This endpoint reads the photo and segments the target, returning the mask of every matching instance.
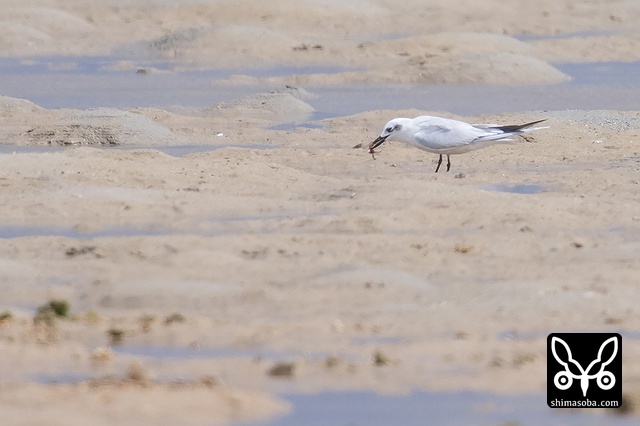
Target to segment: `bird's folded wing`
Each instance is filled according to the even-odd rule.
[[[439,124],[435,125],[421,126],[421,130],[414,134],[414,142],[420,146],[432,149],[448,149],[468,145],[479,139],[489,140],[489,138],[498,139],[503,132],[497,131],[492,131],[476,128],[472,126],[450,126]]]

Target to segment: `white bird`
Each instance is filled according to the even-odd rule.
[[[510,137],[521,133],[544,129],[549,127],[530,127],[546,120],[540,120],[520,125],[471,124],[456,120],[432,116],[421,116],[414,118],[395,118],[387,123],[379,137],[369,144],[369,152],[374,159],[375,149],[387,140],[396,140],[435,154],[439,154],[439,160],[435,171],[437,174],[443,159],[443,154],[447,154],[447,172],[451,165],[449,155],[454,154],[459,154],[486,147],[495,144],[513,141]]]

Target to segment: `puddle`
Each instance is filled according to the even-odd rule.
[[[636,86],[640,85],[640,62],[631,62],[627,63],[619,62],[596,62],[594,63],[583,63],[555,64],[556,68],[569,75],[573,78],[573,83],[580,85],[613,85]]]
[[[70,227],[66,227],[46,226],[42,227],[34,226],[0,226],[0,239],[6,239],[39,236],[59,236],[72,238],[85,239],[104,237],[152,236],[166,235],[171,233],[166,229],[152,226],[144,228],[132,227],[115,227],[97,231],[87,232],[82,232]]]
[[[324,352],[310,352],[280,351],[265,349],[250,348],[246,349],[232,348],[208,348],[186,347],[177,347],[150,345],[119,345],[111,347],[115,353],[152,358],[158,360],[174,360],[197,359],[220,358],[247,358],[255,360],[276,361],[294,361],[301,358],[312,361],[323,360],[327,359],[331,354]]]
[[[304,87],[319,97],[307,102],[317,110],[314,119],[346,116],[372,110],[395,110],[406,109],[408,105],[414,108],[425,111],[444,111],[464,116],[471,116],[525,111],[570,110],[623,110],[633,111],[640,110],[640,85],[624,85],[613,81],[606,84],[578,84],[572,82],[550,85],[516,86],[444,85],[394,86],[371,85],[324,87]]]
[[[304,67],[286,66],[280,67],[273,67],[249,69],[238,69],[229,71],[232,74],[240,74],[257,77],[282,77],[292,75],[319,74],[334,74],[351,71],[356,71],[356,69],[332,66],[308,66]]]
[[[508,341],[512,340],[517,341],[532,341],[540,339],[547,339],[548,333],[528,331],[509,330],[505,330],[497,334],[497,339],[501,341]],[[623,340],[640,340],[640,331],[628,330],[607,330],[607,332],[616,333],[620,334]],[[565,330],[566,333],[582,333],[595,332],[592,330],[588,331],[582,330]]]
[[[11,75],[15,74],[26,75],[57,74],[77,73],[82,74],[95,74],[101,72],[105,72],[105,68],[112,63],[114,58],[107,56],[39,56],[41,57],[23,58],[16,58],[8,57],[0,58],[0,72],[4,75]],[[162,68],[161,64],[157,63],[155,68]]]
[[[85,232],[76,230],[72,227],[39,226],[0,226],[0,239],[7,239],[40,236],[51,236],[84,239],[89,239],[105,237],[150,237],[168,235],[184,235],[195,234],[203,236],[229,235],[234,233],[243,234],[247,232],[255,233],[269,233],[274,232],[268,228],[258,229],[240,229],[228,230],[216,228],[210,229],[191,228],[187,229],[170,229],[159,226],[139,227],[129,226],[105,228],[101,230]],[[239,222],[255,220],[270,220],[270,217],[256,217],[255,219],[239,217],[231,217],[227,218],[212,218],[209,222],[216,223],[222,223]]]
[[[229,148],[264,150],[277,149],[282,147],[278,145],[254,144],[223,144],[221,145],[183,145],[161,146],[138,146],[134,145],[130,146],[115,146],[103,147],[106,149],[125,150],[151,149],[159,151],[174,157],[182,157],[193,154],[212,152],[220,149]]]
[[[81,231],[73,227],[49,226],[12,226],[0,225],[0,239],[6,239],[39,236],[57,236],[81,239],[88,239],[104,237],[127,237],[175,235],[187,235],[214,236],[251,233],[256,234],[268,234],[274,232],[272,225],[279,222],[329,216],[335,215],[330,211],[313,212],[299,211],[287,211],[282,213],[258,215],[217,216],[192,218],[195,221],[178,228],[169,228],[161,224],[151,223],[136,225],[110,227],[94,231]],[[250,222],[266,222],[255,225]]]
[[[7,145],[0,144],[0,154],[10,155],[14,154],[31,153],[49,153],[62,151],[65,148],[58,146],[40,146],[42,145],[34,146],[33,145],[29,146]]]
[[[129,145],[123,146],[85,145],[83,146],[107,149],[122,150],[154,149],[174,157],[182,157],[193,154],[204,153],[226,148],[233,148],[262,150],[277,149],[282,147],[278,145],[254,144],[225,144],[223,145],[179,145],[165,146]],[[0,155],[4,154],[7,155],[29,153],[46,153],[59,152],[65,149],[72,149],[77,146],[41,146],[43,145],[32,146],[4,145],[0,144]]]
[[[353,343],[357,345],[384,344],[404,344],[412,342],[410,339],[404,337],[394,336],[366,336],[364,337],[356,337],[349,340]]]
[[[40,384],[72,384],[88,380],[92,377],[88,374],[76,373],[63,373],[59,374],[39,374],[33,375],[28,377],[28,381],[34,382]]]
[[[546,335],[543,335],[537,332],[526,331],[510,330],[506,330],[501,332],[496,336],[499,341],[530,341],[535,340],[539,338],[546,337]]]
[[[528,195],[541,193],[546,191],[546,188],[541,185],[537,184],[516,184],[512,185],[504,184],[488,184],[479,186],[481,189],[494,192],[502,192],[520,194]]]
[[[292,404],[294,410],[288,415],[268,422],[256,423],[242,423],[243,425],[264,426],[291,426],[295,425],[316,426],[334,425],[365,426],[387,425],[420,426],[431,424],[452,426],[485,425],[558,425],[570,426],[574,425],[599,424],[634,425],[638,423],[638,417],[604,416],[589,410],[576,410],[572,411],[548,408],[545,394],[505,395],[469,391],[446,393],[415,391],[405,395],[381,395],[367,391],[353,391],[351,392],[329,392],[314,394],[284,394],[278,395]]]
[[[621,335],[622,339],[640,340],[640,331],[635,331],[622,330],[617,332]]]
[[[0,226],[0,239],[6,239],[36,236],[70,236],[70,234],[74,232],[72,228],[50,227],[22,226]]]
[[[179,61],[174,61],[153,59],[141,60],[139,56],[134,57],[138,70],[118,70],[113,68],[117,62],[129,58],[114,56],[55,56],[48,56],[18,58],[8,57],[0,58],[0,74],[9,75],[32,75],[39,76],[46,74],[136,74],[140,77],[154,76],[153,70],[159,71],[163,74],[175,73],[175,68],[183,64]],[[334,66],[313,65],[309,66],[278,66],[247,68],[225,68],[180,72],[187,77],[205,77],[211,79],[220,79],[227,78],[235,74],[241,74],[256,77],[279,77],[291,75],[320,74],[332,74],[356,70],[349,68]]]
[[[524,42],[543,40],[560,40],[574,38],[588,38],[593,37],[614,35],[616,33],[612,31],[598,30],[587,30],[585,31],[580,31],[549,35],[524,34],[522,35],[512,35],[511,37]]]
[[[315,123],[305,122],[307,123],[281,123],[277,125],[269,127],[268,130],[292,131],[297,128],[320,129],[324,128],[325,126]],[[312,114],[312,120],[319,120],[325,117],[318,118],[317,114]]]

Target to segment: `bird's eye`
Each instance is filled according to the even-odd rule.
[[[388,127],[384,130],[388,133],[391,133],[394,129],[395,128],[389,127]]]

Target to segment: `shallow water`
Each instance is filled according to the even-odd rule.
[[[72,238],[85,239],[104,237],[154,236],[170,234],[168,230],[155,225],[139,226],[125,226],[106,228],[102,230],[85,232],[76,229],[72,227],[44,226],[0,226],[0,239],[6,239],[37,236],[59,236]]]
[[[463,391],[459,392],[437,392],[413,391],[404,395],[383,395],[368,391],[330,391],[317,393],[287,393],[277,395],[292,404],[292,410],[289,414],[263,422],[234,423],[235,426],[352,426],[401,425],[405,426],[442,425],[546,425],[550,426],[597,425],[636,425],[639,417],[618,415],[612,410],[605,414],[591,410],[549,409],[546,404],[546,394],[503,395],[484,392]],[[40,374],[31,376],[29,381],[41,384],[72,384],[89,380],[92,375],[76,373]],[[121,350],[126,347],[115,347],[116,352],[159,358],[200,358],[184,351],[169,351],[169,357],[165,352],[167,348],[161,349],[159,353],[136,349],[137,347]],[[246,355],[205,350],[206,355],[242,357]],[[171,382],[177,379],[165,380]]]
[[[282,362],[285,361],[295,361],[296,359],[303,358],[309,360],[324,360],[331,354],[324,352],[308,352],[280,351],[256,348],[249,348],[245,349],[237,348],[216,348],[178,347],[155,345],[116,345],[111,348],[117,353],[152,358],[159,360],[174,360],[218,358],[248,358],[257,360],[274,361]]]
[[[78,373],[62,373],[58,374],[38,374],[30,376],[27,381],[29,381],[41,384],[71,384],[80,382],[85,381],[92,377],[88,374]]]
[[[546,188],[544,186],[537,184],[515,184],[511,185],[507,184],[495,183],[497,184],[489,184],[481,185],[480,188],[488,191],[497,192],[502,192],[520,194],[528,195],[541,193],[546,191]]]
[[[110,146],[86,145],[96,148],[101,148],[113,150],[128,150],[151,149],[157,150],[174,157],[182,157],[193,154],[204,153],[226,148],[234,148],[260,150],[278,149],[282,147],[278,145],[254,144],[222,144],[218,145],[180,145],[158,146],[151,147],[145,146]],[[0,144],[0,155],[24,154],[35,153],[48,153],[59,152],[65,149],[73,149],[78,146],[60,146],[30,145],[32,146],[8,145]]]
[[[250,145],[246,144],[222,144],[220,145],[185,145],[163,146],[150,147],[128,146],[122,146],[110,147],[106,149],[127,150],[148,149],[157,150],[174,157],[182,157],[193,154],[210,152],[226,148],[236,148],[245,149],[264,150],[277,149],[282,147],[277,145],[255,144]]]
[[[602,424],[633,425],[638,424],[638,417],[632,416],[600,415],[589,409],[576,410],[552,409],[547,407],[545,394],[505,395],[468,391],[447,393],[414,391],[406,395],[382,395],[367,391],[350,391],[346,392],[328,392],[313,394],[283,394],[279,396],[290,402],[294,408],[290,414],[267,422],[257,423],[243,423],[243,425],[264,426],[291,426],[295,425],[316,426],[377,426],[398,425],[409,426],[438,425],[459,426],[480,425],[567,425],[597,425]]]
[[[0,154],[9,155],[13,154],[34,153],[48,153],[61,151],[65,148],[56,146],[43,146],[39,145],[35,146],[26,146],[10,145],[6,145],[0,144]]]
[[[598,62],[596,63],[583,63],[557,64],[556,67],[573,78],[572,83],[575,85],[602,85],[625,86],[640,86],[640,62]]]
[[[359,113],[363,111],[405,109],[413,108],[428,112],[446,112],[466,116],[526,111],[607,109],[608,110],[640,110],[640,85],[624,85],[613,81],[606,84],[579,84],[571,82],[554,85],[510,86],[447,85],[401,86],[377,86],[377,85],[313,88],[306,88],[319,96],[309,102],[317,111],[312,119],[322,119]]]
[[[306,211],[286,211],[281,213],[258,215],[215,216],[195,218],[196,220],[181,227],[170,227],[160,223],[144,223],[133,225],[103,227],[102,229],[88,231],[80,230],[70,226],[34,226],[0,225],[0,239],[6,239],[37,236],[54,236],[83,239],[88,239],[106,237],[134,237],[141,236],[182,235],[196,234],[202,236],[213,236],[237,234],[246,234],[250,222],[259,222],[261,226],[250,229],[252,234],[268,234],[273,232],[274,223],[291,220],[292,218],[301,219],[315,217],[329,216],[334,213],[327,211],[322,211],[310,213]]]
[[[8,58],[0,59],[0,94],[30,100],[47,108],[136,107],[146,106],[168,108],[178,105],[185,107],[209,107],[219,102],[241,97],[262,90],[271,90],[273,87],[231,86],[223,84],[218,81],[236,74],[266,77],[311,73],[335,73],[347,70],[334,67],[274,67],[247,69],[227,69],[196,72],[169,72],[173,65],[169,62],[142,62],[141,65],[168,71],[164,73],[141,73],[109,70],[107,66],[121,58],[100,56],[85,57],[39,57],[22,59]],[[427,111],[444,111],[464,115],[490,114],[519,111],[561,109],[597,109],[640,110],[640,62],[602,62],[604,63],[554,64],[562,71],[572,76],[572,82],[550,85],[513,86],[451,85],[359,85],[314,87],[305,88],[317,95],[316,99],[306,99],[317,111],[312,120],[348,115],[370,110],[415,108]]]

